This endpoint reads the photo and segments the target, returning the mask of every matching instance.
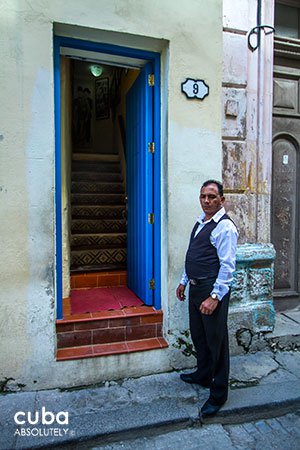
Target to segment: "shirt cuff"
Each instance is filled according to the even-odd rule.
[[[211,294],[214,293],[216,294],[220,302],[223,298],[229,291],[229,286],[224,285],[220,285],[216,282],[214,285],[213,289],[211,292]]]
[[[180,283],[181,284],[185,286],[188,284],[188,278],[185,272],[182,274],[182,277]]]

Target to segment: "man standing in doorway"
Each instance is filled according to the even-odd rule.
[[[227,322],[231,282],[235,268],[235,258],[238,232],[236,227],[225,211],[223,206],[225,199],[223,195],[223,186],[219,181],[209,180],[202,185],[200,193],[200,202],[203,212],[198,219],[192,231],[189,246],[186,254],[185,269],[180,283],[176,291],[177,298],[181,301],[185,300],[185,288],[189,282],[189,313],[191,337],[197,354],[197,371],[180,375],[181,379],[188,383],[194,383],[210,389],[210,396],[201,409],[202,418],[215,415],[228,398],[229,365],[229,352]]]

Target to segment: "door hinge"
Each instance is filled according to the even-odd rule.
[[[152,225],[154,224],[154,213],[148,213],[148,223]]]
[[[150,290],[154,290],[155,288],[155,280],[154,279],[150,279],[149,284],[149,288]]]
[[[148,152],[153,154],[155,151],[155,143],[153,142],[149,142],[148,145]]]
[[[151,87],[153,87],[155,83],[154,74],[149,74],[148,77],[148,85]]]

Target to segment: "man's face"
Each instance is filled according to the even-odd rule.
[[[200,192],[200,203],[207,220],[214,216],[215,213],[221,209],[225,200],[224,197],[219,194],[217,184],[210,184],[207,186],[202,188]]]

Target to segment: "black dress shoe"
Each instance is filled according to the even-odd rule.
[[[205,388],[209,388],[211,384],[210,382],[205,381],[201,381],[197,376],[197,372],[193,372],[193,373],[184,374],[180,374],[180,377],[184,382],[192,384],[197,384]]]
[[[223,405],[225,403],[218,405],[214,404],[209,400],[207,400],[204,404],[201,409],[201,417],[205,418],[214,416],[220,409]]]

